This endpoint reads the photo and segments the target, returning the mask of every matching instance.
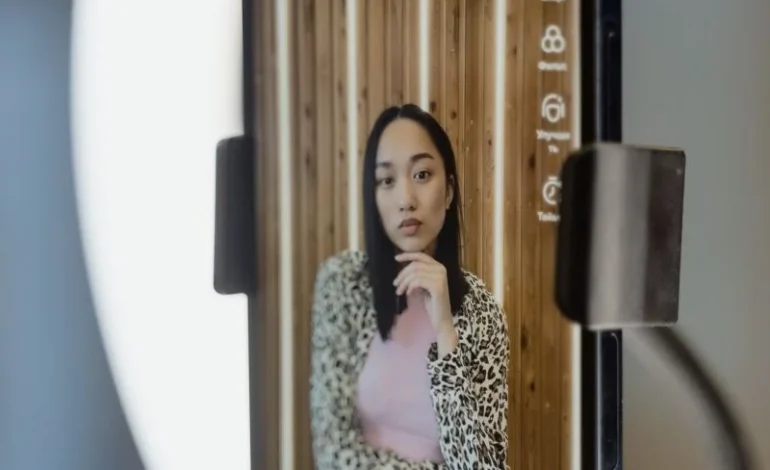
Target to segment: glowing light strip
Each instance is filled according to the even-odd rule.
[[[571,329],[571,443],[571,470],[581,470],[581,399],[581,339],[580,328],[572,324]],[[572,8],[571,25],[571,50],[571,90],[581,90],[580,71],[581,66],[580,57],[580,26],[579,22],[580,14],[580,2],[570,2]],[[572,147],[577,149],[581,144],[581,136],[580,131],[581,115],[580,111],[581,107],[580,93],[571,93],[571,117]]]
[[[279,0],[274,3],[276,7],[277,60],[276,75],[278,103],[277,109],[278,117],[279,202],[279,224],[281,236],[279,238],[279,268],[280,290],[279,304],[280,316],[280,443],[280,469],[287,470],[294,470],[294,416],[293,323],[294,311],[292,289],[293,283],[292,260],[293,233],[292,220],[291,159],[291,101],[290,90],[291,76],[289,43],[290,39],[289,12],[290,2]]]
[[[429,111],[429,63],[430,59],[429,48],[430,17],[429,12],[429,4],[428,0],[420,0],[418,14],[419,28],[418,30],[419,40],[419,106],[424,110]]]
[[[504,292],[503,269],[504,257],[503,248],[504,226],[504,177],[505,105],[505,91],[506,31],[507,0],[496,0],[495,12],[494,97],[495,95],[494,116],[493,150],[494,166],[494,186],[493,228],[494,232],[493,243],[493,277],[492,290],[498,301],[502,302]]]
[[[347,79],[348,83],[347,104],[348,164],[348,239],[349,247],[354,250],[358,250],[360,245],[359,236],[359,226],[360,200],[358,191],[359,187],[358,150],[358,92],[357,73],[358,69],[357,52],[357,43],[358,39],[357,30],[357,0],[348,0],[346,12],[347,46]]]

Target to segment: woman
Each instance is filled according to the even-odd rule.
[[[313,306],[311,416],[316,470],[401,469],[506,469],[507,465],[507,433],[509,341],[505,317],[493,296],[478,278],[460,268],[461,206],[455,158],[448,136],[431,116],[414,105],[386,108],[374,125],[365,150],[363,189],[366,253],[347,251],[327,259],[317,273]]]

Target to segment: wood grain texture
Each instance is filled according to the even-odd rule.
[[[566,62],[571,70],[572,44],[558,54],[544,54],[540,43],[547,25],[558,25],[567,39],[575,20],[569,2],[506,0],[504,55],[495,54],[496,0],[428,0],[428,107],[446,129],[456,153],[465,220],[464,265],[493,287],[495,263],[503,263],[502,303],[508,318],[511,340],[509,432],[511,469],[568,469],[570,465],[571,376],[570,329],[553,304],[555,225],[538,221],[537,211],[555,211],[542,200],[542,185],[557,172],[569,148],[569,142],[558,142],[555,148],[537,138],[537,130],[570,131],[572,85],[570,72],[539,70],[540,61]],[[387,106],[420,101],[420,41],[419,0],[289,0],[291,13],[292,165],[293,256],[295,308],[294,316],[296,469],[312,468],[308,400],[310,309],[313,283],[319,262],[348,245],[349,214],[361,205],[348,203],[348,184],[360,188],[360,175],[348,180],[348,159],[356,159],[361,169],[366,138],[376,117]],[[262,0],[259,14],[254,14],[260,30],[257,81],[259,177],[259,256],[260,308],[273,314],[261,319],[265,343],[259,346],[267,356],[260,364],[267,389],[259,409],[267,424],[278,430],[278,349],[279,267],[277,117],[275,0]],[[494,252],[495,172],[503,171],[503,253],[499,260]],[[559,93],[565,101],[567,116],[552,124],[541,116],[542,99],[549,93]],[[495,62],[502,59],[506,77],[503,96],[495,96]],[[356,37],[348,38],[346,15],[351,2],[356,1]],[[503,136],[495,136],[495,104],[504,101]],[[495,137],[503,138],[503,166],[495,166]],[[347,63],[347,40],[356,40],[357,63]],[[357,116],[348,116],[348,93],[355,94]],[[265,468],[277,468],[278,451],[267,457]],[[357,132],[358,146],[349,149],[348,132]],[[270,449],[278,449],[278,433],[268,436]],[[348,83],[348,67],[355,67],[356,84]]]
[[[349,151],[347,138],[348,132],[347,99],[348,88],[347,77],[347,41],[345,0],[332,0],[332,27],[331,31],[333,48],[333,112],[328,122],[333,129],[334,142],[333,147],[333,185],[334,201],[333,205],[334,219],[334,248],[339,249],[348,245],[348,164],[347,160]]]
[[[539,240],[540,226],[533,214],[539,206],[540,192],[536,132],[540,125],[540,105],[542,90],[540,84],[540,73],[537,66],[540,56],[540,40],[542,32],[542,2],[525,2],[523,32],[524,57],[521,87],[522,97],[519,110],[524,118],[518,161],[521,171],[520,181],[523,207],[521,230],[522,250],[519,254],[521,291],[519,299],[521,315],[521,341],[518,353],[521,357],[522,372],[520,438],[522,442],[520,468],[524,470],[541,470],[540,454],[542,431],[541,410],[542,386],[540,346],[542,314],[540,306],[543,294],[539,261],[542,248]]]
[[[279,317],[275,315],[263,315],[262,312],[277,311],[279,306],[278,237],[278,223],[268,225],[259,224],[257,234],[257,275],[258,291],[265,294],[256,299],[256,308],[250,314],[249,324],[250,332],[250,351],[256,350],[257,364],[250,364],[257,378],[251,377],[250,386],[255,387],[259,382],[260,388],[256,394],[260,402],[251,404],[257,409],[251,411],[265,429],[278,429],[280,422]],[[275,29],[272,24],[264,24],[263,18],[274,17],[274,5],[271,1],[256,2],[253,21],[259,25],[255,47],[255,97],[260,115],[277,116],[276,59]],[[279,213],[277,180],[278,162],[276,158],[258,158],[256,167],[257,191],[257,220],[277,220]],[[252,464],[266,468],[278,468],[280,456],[279,451],[279,435],[276,431],[259,435],[263,440],[259,452],[252,451]],[[275,119],[258,119],[254,130],[257,155],[276,155],[278,143],[276,136]]]
[[[316,260],[318,227],[314,216],[316,211],[315,200],[318,189],[318,154],[316,142],[316,99],[315,86],[316,66],[313,47],[316,33],[315,0],[301,0],[293,10],[296,45],[294,60],[294,128],[296,132],[293,161],[295,186],[298,197],[294,197],[295,255],[298,260]],[[310,419],[308,399],[303,393],[294,395],[295,425],[297,435],[296,468],[312,468],[311,433],[307,424]],[[307,312],[310,308],[310,298],[306,295],[313,288],[314,274],[295,262],[294,269],[297,281],[294,287],[294,295],[297,312]],[[296,359],[294,365],[297,376],[310,375],[310,342],[297,342],[294,351]],[[304,315],[294,315],[294,338],[310,337],[310,324]]]
[[[404,38],[402,47],[404,68],[404,102],[418,104],[420,104],[420,94],[419,90],[420,76],[420,69],[419,6],[420,2],[412,0],[402,0],[403,3],[402,8],[403,23],[402,33]]]
[[[371,2],[357,2],[357,9],[356,30],[357,44],[357,85],[358,91],[357,100],[357,115],[356,119],[357,127],[357,158],[359,171],[355,178],[360,178],[366,141],[370,128],[370,117],[372,109],[381,109],[379,104],[370,103],[370,65],[377,65],[369,58],[370,44],[370,36],[372,32],[368,30],[370,10]],[[358,211],[358,220],[359,246],[364,247],[363,219],[360,201],[356,206]],[[361,199],[361,190],[356,180],[350,183],[355,186],[356,195]],[[376,10],[376,5],[372,5],[371,9]]]
[[[313,59],[315,66],[315,93],[316,109],[313,117],[316,129],[315,137],[318,185],[318,195],[323,193],[324,197],[314,199],[316,208],[315,217],[317,229],[317,254],[315,262],[320,263],[325,256],[335,250],[336,245],[335,206],[336,200],[334,188],[336,180],[334,150],[334,101],[335,97],[334,86],[333,35],[332,8],[333,0],[314,0],[315,28],[315,53]]]
[[[505,77],[506,75],[504,126],[505,131],[504,150],[504,185],[503,196],[505,200],[503,213],[506,235],[503,239],[503,281],[504,285],[503,306],[507,314],[511,346],[509,382],[510,399],[508,416],[509,430],[509,464],[512,469],[520,469],[525,447],[521,444],[526,431],[522,427],[522,348],[525,343],[522,340],[522,285],[521,281],[522,225],[528,211],[523,210],[522,197],[522,170],[520,162],[522,136],[524,119],[521,111],[524,56],[523,30],[520,26],[524,20],[523,0],[507,0],[506,30]]]

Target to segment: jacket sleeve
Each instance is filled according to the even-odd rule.
[[[312,445],[317,470],[355,470],[363,468],[373,468],[389,470],[443,470],[445,466],[429,462],[409,462],[391,453],[375,449],[365,442],[355,420],[355,381],[349,359],[353,353],[353,333],[345,324],[345,314],[341,299],[346,294],[344,286],[337,280],[341,277],[338,266],[327,260],[319,271],[316,278],[312,311],[311,392],[310,400]]]
[[[498,303],[488,291],[484,290],[476,295],[471,303],[463,308],[469,309],[458,327],[458,344],[452,352],[439,359],[435,343],[429,353],[429,369],[431,380],[431,393],[435,411],[439,420],[441,439],[441,448],[448,470],[471,468],[486,470],[508,469],[507,458],[508,439],[507,430],[508,398],[509,340],[506,319]]]

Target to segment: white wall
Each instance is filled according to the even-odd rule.
[[[770,27],[770,3],[764,0],[646,0],[624,2],[624,138],[629,142],[682,146],[688,153],[686,189],[681,302],[681,332],[691,341],[729,394],[749,428],[764,469],[770,469],[770,342],[766,339],[770,329],[770,191],[770,157],[767,150],[770,133]],[[713,446],[697,418],[699,413],[678,387],[662,382],[626,351],[625,368],[625,461],[627,470],[720,468],[709,452]]]
[[[78,200],[86,262],[105,348],[127,418],[148,470],[249,469],[249,433],[246,298],[219,296],[212,290],[215,150],[218,139],[242,132],[241,99],[241,16],[239,0],[134,0],[129,2],[75,1],[73,25],[72,90],[74,157]]]

